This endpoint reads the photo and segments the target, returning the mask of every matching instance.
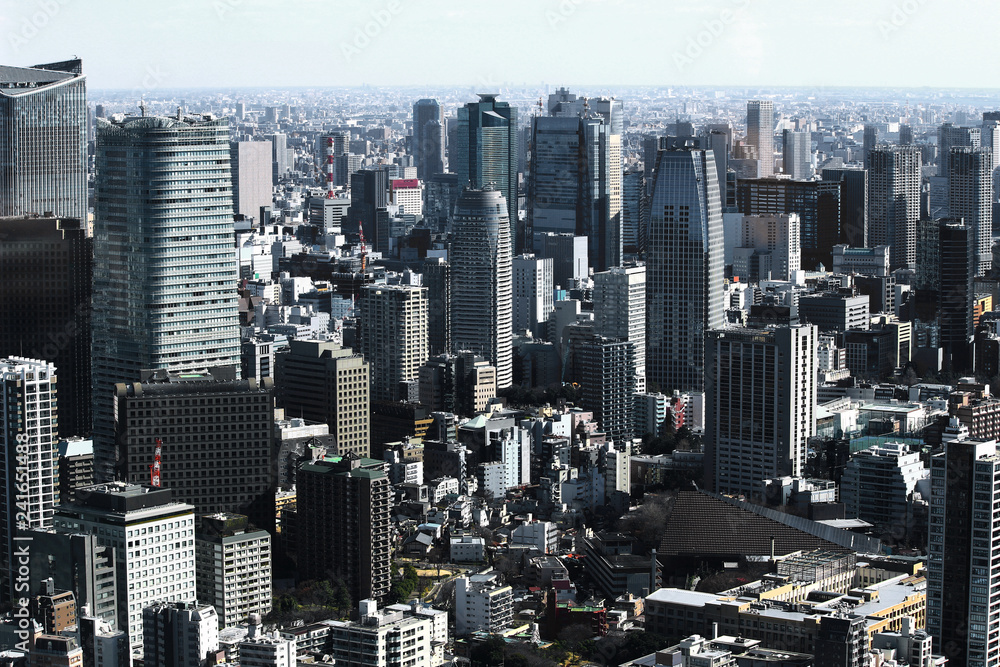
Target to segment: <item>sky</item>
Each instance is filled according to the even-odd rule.
[[[80,56],[90,89],[375,86],[469,86],[494,89],[523,85],[689,86],[827,86],[1000,88],[1000,42],[984,30],[1000,23],[1000,4],[990,0],[179,0],[0,0],[0,63],[25,66]]]

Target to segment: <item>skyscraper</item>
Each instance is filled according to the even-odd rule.
[[[855,248],[868,247],[868,171],[864,169],[836,168],[823,168],[822,173],[822,181],[837,181],[841,183],[841,217],[840,226],[843,242]]]
[[[631,341],[614,339],[596,335],[573,342],[573,356],[577,372],[574,380],[581,386],[580,404],[583,408],[593,412],[601,430],[618,446],[625,446],[633,438],[634,418],[635,370],[635,346]]]
[[[974,332],[973,323],[973,313],[975,265],[975,230],[969,225],[963,224],[957,219],[941,221],[938,226],[939,242],[939,288],[937,294],[938,318],[941,346],[944,350],[946,366],[957,373],[972,369],[971,343]]]
[[[418,379],[418,368],[428,360],[428,290],[424,287],[405,285],[367,285],[362,288],[359,303],[358,328],[360,350],[371,369],[371,399],[378,401],[404,401],[409,394],[402,389],[403,383],[416,383]]]
[[[634,167],[625,170],[623,174],[622,201],[622,244],[623,255],[630,255],[640,254],[645,251],[647,231],[648,216],[645,188],[645,178],[642,170]]]
[[[458,109],[457,129],[451,170],[457,173],[459,187],[482,189],[489,186],[503,194],[508,214],[509,235],[513,252],[520,253],[531,247],[524,228],[518,221],[518,134],[517,109],[506,102],[497,102],[498,94],[479,94],[480,102],[471,102]]]
[[[758,159],[758,177],[765,177],[774,174],[774,150],[773,143],[774,121],[774,110],[772,101],[749,101],[747,105],[747,139],[749,144],[757,149]]]
[[[56,443],[58,424],[56,367],[44,361],[18,357],[0,358],[0,473],[0,490],[3,501],[0,517],[0,575],[4,582],[0,595],[5,600],[11,600],[14,592],[10,585],[17,565],[14,561],[18,533],[24,530],[51,526],[55,505],[58,501],[57,484],[57,450]]]
[[[916,226],[920,213],[921,154],[918,146],[877,146],[871,151],[870,160],[868,201],[869,207],[869,246],[886,245],[890,247],[890,268],[913,267],[916,260]]]
[[[811,133],[807,131],[801,131],[783,130],[783,165],[784,173],[795,179],[803,180],[812,177],[811,154]]]
[[[791,270],[815,268],[818,263],[830,265],[833,246],[845,241],[841,223],[841,186],[840,182],[814,181],[799,181],[774,177],[759,179],[740,179],[736,191],[737,210],[744,215],[772,215],[796,213],[800,222],[798,241],[801,252],[801,266],[793,266]]]
[[[951,148],[948,157],[948,194],[949,212],[952,217],[961,218],[972,231],[975,237],[973,263],[976,276],[988,275],[992,267],[993,225],[993,207],[992,186],[993,154],[991,148],[976,148],[965,146],[956,146]]]
[[[512,258],[509,219],[506,201],[501,191],[466,189],[458,200],[454,217],[454,238],[451,249],[452,280],[451,297],[451,344],[456,351],[468,350],[481,355],[497,368],[497,389],[512,385]]]
[[[0,156],[0,216],[50,213],[58,217],[75,218],[85,225],[88,211],[87,168],[87,113],[85,80],[80,59],[27,67],[0,66]]]
[[[634,347],[632,375],[635,379],[634,393],[645,392],[646,376],[646,266],[615,267],[607,271],[594,274],[593,308],[594,316],[594,332],[598,335],[630,342]]]
[[[143,116],[114,121],[97,120],[94,257],[93,330],[102,332],[92,340],[92,370],[96,480],[109,480],[114,463],[112,400],[114,383],[138,381],[141,369],[188,371],[230,365],[241,366],[237,291],[238,268],[234,238],[228,121],[190,117],[182,119]],[[135,192],[149,192],[140,198]]]
[[[436,174],[444,172],[444,151],[445,145],[442,110],[437,100],[433,99],[422,99],[413,104],[413,119],[412,146],[417,168],[417,178],[425,180]]]
[[[783,476],[801,477],[805,466],[809,439],[815,434],[816,370],[817,329],[813,324],[771,329],[753,329],[739,328],[709,332],[706,357],[706,429],[705,448],[706,482],[715,492],[755,497],[761,494],[763,480]]]
[[[595,109],[604,108],[604,113],[592,110],[588,100],[555,104],[552,116],[537,116],[532,121],[531,162],[529,173],[528,224],[533,244],[539,233],[572,233],[588,237],[590,263],[599,270],[621,264],[622,250],[621,101],[607,99],[594,100]]]
[[[89,434],[91,429],[91,334],[90,323],[93,244],[80,220],[65,218],[8,217],[0,219],[0,296],[0,354],[16,354],[52,362],[58,370],[61,388],[59,434],[64,437]],[[40,263],[37,258],[40,250],[45,253],[46,260]]]
[[[996,664],[1000,656],[1000,644],[995,636],[995,615],[1000,607],[1000,575],[991,565],[1000,559],[1000,541],[995,536],[994,527],[1000,524],[1000,456],[996,441],[985,442],[966,440],[946,442],[942,450],[931,457],[931,485],[927,573],[927,630],[932,636],[936,651],[947,656],[950,664],[980,667]]]
[[[450,313],[451,268],[449,263],[442,258],[429,257],[425,259],[421,278],[423,286],[427,288],[428,310],[428,355],[438,355],[451,350],[450,339],[451,328]]]
[[[948,177],[948,161],[952,146],[966,146],[976,148],[981,147],[982,133],[982,127],[964,127],[956,126],[950,122],[946,122],[939,127],[938,134],[938,175]]]
[[[357,456],[369,456],[370,449],[370,366],[361,355],[334,342],[307,340],[292,340],[288,353],[281,356],[277,368],[277,383],[280,402],[289,418],[295,417],[328,424],[330,434],[335,436],[339,454],[352,453]]]
[[[327,579],[342,582],[355,602],[364,599],[383,600],[389,593],[391,581],[390,500],[392,486],[385,471],[386,462],[350,456],[346,457],[329,457],[301,467],[297,476],[298,496],[297,550],[299,571],[302,579]]]
[[[872,150],[878,143],[878,128],[873,124],[865,124],[863,132],[863,163],[866,170],[870,165],[870,154]]]
[[[525,330],[531,331],[534,335],[539,336],[544,328],[553,309],[553,260],[549,258],[539,258],[532,254],[519,255],[513,259],[512,302],[513,313],[512,322],[513,330],[522,335]]]
[[[233,201],[234,213],[258,219],[260,215],[260,207],[271,206],[273,201],[272,192],[273,173],[272,166],[272,148],[270,143],[261,141],[240,141],[230,143],[230,156],[233,187]]]
[[[692,139],[682,143],[678,142],[659,152],[650,210],[650,236],[647,251],[646,301],[647,305],[647,379],[663,392],[675,389],[703,391],[705,378],[705,332],[723,327],[724,319],[724,254],[722,212],[713,152],[699,148]]]

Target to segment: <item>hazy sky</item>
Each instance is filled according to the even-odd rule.
[[[1000,3],[985,0],[392,0],[0,0],[0,64],[27,65],[81,56],[91,88],[391,85],[447,85],[497,88],[519,84],[780,86],[784,85],[1000,87],[1000,39],[989,36],[1000,20]]]

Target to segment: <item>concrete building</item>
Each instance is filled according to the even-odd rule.
[[[436,619],[432,616],[413,612],[404,605],[394,605],[380,610],[375,601],[366,599],[360,602],[360,620],[356,622],[328,621],[329,633],[327,641],[330,656],[338,666],[357,667],[386,667],[397,664],[408,667],[432,667],[437,664],[433,657],[440,651],[434,645],[435,641],[440,641],[439,634],[435,632]]]
[[[993,166],[994,156],[991,148],[975,148],[967,146],[953,146],[944,158],[947,162],[948,186],[948,211],[950,216],[961,219],[972,231],[974,238],[974,276],[987,276],[992,268],[992,256],[993,238],[992,234],[993,214]]]
[[[465,636],[474,632],[485,632],[491,634],[500,633],[508,627],[512,619],[513,589],[509,586],[500,584],[496,573],[488,570],[484,573],[459,577],[456,581],[455,595],[456,615],[456,636]]]
[[[869,245],[875,247],[882,245],[890,247],[890,268],[914,268],[916,260],[916,227],[920,212],[921,154],[918,146],[878,146],[871,150],[869,176]]]
[[[797,131],[785,129],[782,133],[783,139],[783,172],[793,179],[802,180],[811,178],[813,174],[811,162],[811,133],[807,131]]]
[[[766,177],[774,174],[774,111],[773,102],[769,100],[752,100],[747,103],[747,143],[756,148],[758,159],[758,177]]]
[[[512,251],[508,207],[501,190],[465,190],[457,201],[453,225],[455,234],[450,253],[452,271],[451,300],[451,344],[455,351],[469,350],[486,358],[497,370],[497,389],[504,389],[512,384],[513,359],[512,340]]]
[[[906,536],[915,520],[913,509],[913,494],[918,484],[929,477],[929,471],[922,463],[919,452],[909,452],[906,445],[899,443],[888,443],[881,445],[875,445],[852,455],[845,468],[842,479],[840,497],[845,506],[845,517],[858,518],[873,524],[877,530],[888,530],[898,534],[899,539]]]
[[[211,605],[200,605],[195,602],[158,602],[143,608],[143,667],[209,667],[216,663],[219,646],[219,624],[215,611]]]
[[[54,518],[54,528],[96,534],[116,552],[118,628],[127,631],[133,655],[143,655],[143,610],[155,601],[183,601],[195,599],[196,593],[194,534],[194,508],[190,505],[174,501],[170,489],[115,482],[87,487],[76,504],[60,507]]]
[[[84,653],[77,640],[73,637],[54,634],[41,634],[32,638],[28,664],[40,667],[84,667]]]
[[[798,313],[800,321],[813,324],[822,332],[843,332],[853,329],[870,329],[870,315],[869,310],[870,298],[866,295],[828,294],[804,295],[798,299]]]
[[[391,487],[383,462],[350,455],[346,457],[329,457],[301,466],[297,478],[297,548],[299,573],[302,580],[342,578],[353,599],[383,599],[389,592],[391,580],[390,506]]]
[[[272,145],[265,141],[232,141],[230,145],[230,158],[233,186],[233,214],[253,218],[259,222],[261,207],[271,207],[273,202],[272,188],[273,180],[272,157]]]
[[[161,484],[172,489],[174,500],[191,504],[199,514],[230,512],[245,514],[264,530],[274,526],[274,482],[270,476],[273,420],[273,382],[272,378],[233,380],[231,367],[203,373],[174,374],[161,371],[142,374],[141,382],[115,385],[115,429],[117,446],[116,467],[119,478],[134,484],[150,483],[155,448],[160,440],[162,452]]]
[[[763,280],[793,280],[795,272],[801,268],[801,250],[799,236],[801,221],[796,213],[750,216],[743,216],[741,222],[741,235],[738,246],[734,250],[733,274],[742,281],[755,282]]]
[[[84,654],[83,664],[87,666],[100,667],[132,667],[132,657],[127,633],[122,630],[116,630],[113,625],[104,619],[88,615],[84,612],[80,614],[79,627],[81,644]]]
[[[221,513],[201,517],[195,540],[197,587],[197,600],[215,607],[221,629],[246,623],[251,614],[267,615],[272,608],[271,547],[271,535],[263,530],[249,530],[247,517],[235,514]]]
[[[60,528],[26,530],[24,535],[31,538],[29,561],[30,573],[30,591],[35,593],[46,580],[51,580],[55,589],[73,592],[77,608],[88,611],[105,622],[116,623],[118,616],[117,572],[114,548],[104,543],[103,537],[74,529]]]
[[[518,333],[530,330],[535,337],[541,337],[549,317],[553,309],[553,260],[549,258],[538,258],[532,254],[525,254],[514,257],[512,266],[513,274],[513,332]]]
[[[815,434],[817,328],[811,324],[771,329],[752,329],[740,328],[708,332],[707,366],[710,374],[707,382],[705,450],[706,484],[716,492],[753,497],[760,493],[762,480],[787,476],[799,477],[803,475],[809,439]]]
[[[418,369],[428,360],[428,291],[426,287],[406,285],[367,285],[362,287],[359,301],[358,328],[359,349],[371,370],[371,400],[394,401],[407,399],[405,383],[415,383],[418,379]]]
[[[634,362],[635,392],[645,392],[646,354],[646,266],[638,266],[616,267],[594,274],[594,331],[598,335],[630,342],[634,347]]]
[[[879,277],[889,277],[890,255],[890,250],[888,246],[879,246],[874,248],[852,247],[846,244],[839,244],[833,247],[832,274],[856,274]]]
[[[590,267],[588,256],[588,238],[570,233],[545,233],[535,235],[535,248],[539,256],[553,259],[553,285],[565,289],[586,279],[589,275]]]
[[[240,340],[237,283],[239,274],[234,227],[228,120],[188,116],[181,119],[145,116],[113,121],[97,118],[93,303],[92,327],[102,335],[93,339],[92,372],[96,480],[111,480],[115,472],[114,420],[114,384],[139,381],[142,369],[160,369],[182,372],[203,371],[209,367],[234,366],[240,374]],[[135,197],[135,192],[147,189],[152,178],[160,185],[146,197]],[[189,195],[178,201],[178,189]]]
[[[363,458],[370,454],[370,366],[362,355],[354,353],[352,349],[328,341],[292,340],[287,354],[281,356],[278,365],[279,400],[287,415],[329,425],[330,433],[336,437],[338,454],[352,453]]]
[[[595,335],[573,342],[572,348],[575,370],[574,379],[580,386],[580,404],[586,410],[591,411],[601,430],[618,445],[624,445],[634,437],[634,403],[633,396],[636,392],[635,367],[635,346],[631,341],[614,339]]]
[[[239,643],[239,662],[241,667],[297,667],[297,655],[296,640],[282,635],[276,630],[270,633],[263,633],[260,629],[260,616],[252,616],[249,622],[249,631],[247,637]]]
[[[1000,557],[1000,543],[991,527],[1000,523],[998,492],[1000,488],[1000,454],[995,440],[985,441],[964,440],[945,442],[942,451],[931,456],[931,495],[927,575],[927,629],[939,650],[946,651],[950,662],[976,667],[986,667],[1000,659],[1000,641],[991,630],[993,626],[989,619],[1000,610],[1000,576],[989,566]]]
[[[420,180],[413,178],[411,179],[390,179],[389,184],[389,204],[395,206],[399,215],[413,215],[420,219],[423,214],[423,188]]]
[[[24,547],[18,544],[18,537],[22,531],[50,527],[52,523],[55,506],[58,502],[57,469],[57,442],[58,423],[57,370],[53,364],[44,361],[19,357],[0,358],[0,482],[0,497],[3,501],[0,514],[0,573],[3,583],[0,593],[6,601],[13,598],[14,573],[21,564]]]

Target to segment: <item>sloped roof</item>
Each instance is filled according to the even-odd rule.
[[[775,540],[774,555],[784,555],[801,550],[826,549],[847,549],[844,546],[750,510],[751,506],[696,490],[678,491],[658,552],[659,555],[725,556],[734,555],[769,555],[771,551],[771,537]]]

